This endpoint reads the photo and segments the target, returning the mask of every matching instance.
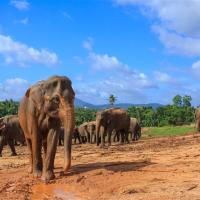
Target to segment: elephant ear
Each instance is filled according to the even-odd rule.
[[[32,101],[36,109],[39,111],[41,110],[44,104],[44,95],[45,93],[44,86],[43,82],[41,82],[31,87],[27,90],[25,94],[26,98],[27,98],[31,101]]]

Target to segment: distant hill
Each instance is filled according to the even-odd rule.
[[[102,109],[109,108],[110,106],[109,104],[97,105],[91,104],[81,100],[77,98],[75,100],[75,107],[80,108],[84,108],[84,107],[96,109]],[[159,107],[161,107],[164,105],[156,103],[142,104],[136,104],[122,103],[118,103],[120,104],[115,104],[115,107],[125,108],[125,109],[131,106],[138,106],[151,107],[155,109]]]

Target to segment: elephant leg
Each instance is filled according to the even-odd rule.
[[[44,181],[48,181],[54,178],[55,178],[54,172],[53,171],[54,165],[54,161],[56,152],[58,136],[58,132],[52,129],[51,129],[48,134],[47,139],[47,151],[45,160],[43,169],[43,173],[42,178]]]
[[[108,146],[111,146],[111,140],[112,130],[108,130]]]
[[[90,135],[87,131],[87,143],[90,143]]]
[[[17,155],[16,152],[14,145],[14,140],[12,139],[8,139],[8,141],[7,141],[9,146],[11,150],[11,152],[10,156],[16,156]]]
[[[44,151],[43,160],[43,164],[45,162],[47,150],[47,141],[43,141],[43,153]]]
[[[129,144],[129,140],[128,135],[129,137],[129,132],[128,131],[124,131],[125,140],[127,144]]]
[[[119,143],[122,144],[124,143],[124,135],[123,131],[121,131],[119,132],[120,138],[119,139]]]
[[[77,138],[79,142],[79,144],[82,144],[80,135],[78,133]]]
[[[5,138],[2,136],[0,136],[0,157],[2,157],[2,152],[4,144],[4,142]]]
[[[42,173],[42,159],[41,155],[42,141],[41,142],[42,138],[40,137],[39,136],[37,132],[32,139],[32,149],[33,165],[33,176],[36,177],[41,177]]]
[[[103,148],[105,145],[105,132],[106,132],[105,128],[101,128],[104,130],[101,130],[101,144],[100,148]]]
[[[26,139],[27,146],[30,153],[29,159],[30,163],[30,167],[28,171],[30,172],[28,173],[32,173],[33,171],[33,161],[32,148],[32,143],[30,139]]]

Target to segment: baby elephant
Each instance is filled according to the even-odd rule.
[[[4,144],[8,144],[11,150],[11,156],[15,156],[17,155],[15,149],[14,145],[14,141],[19,141],[22,145],[25,141],[24,135],[19,123],[18,116],[16,115],[9,115],[11,116],[7,116],[0,118],[0,157],[2,156],[2,152]]]
[[[133,141],[139,140],[141,136],[141,127],[138,120],[136,118],[132,118],[130,119],[130,123],[129,132],[131,133],[131,137]]]

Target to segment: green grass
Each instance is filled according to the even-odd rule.
[[[172,136],[185,135],[191,132],[195,132],[196,131],[194,127],[195,126],[167,126],[163,127],[152,127],[144,128],[143,135],[142,133],[143,137],[159,137]]]

